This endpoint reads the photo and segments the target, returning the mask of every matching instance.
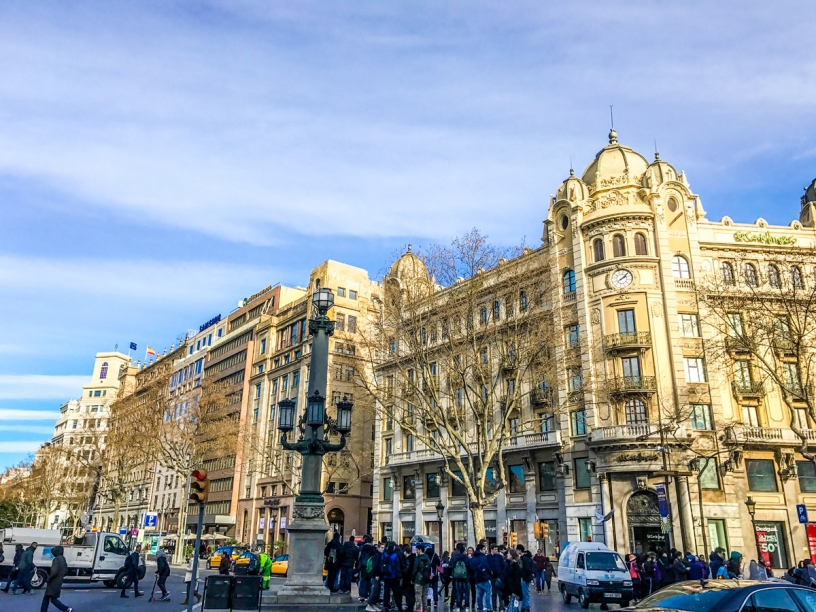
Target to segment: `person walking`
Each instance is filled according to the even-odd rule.
[[[428,612],[428,608],[426,595],[431,579],[432,568],[430,559],[426,553],[424,543],[416,545],[417,553],[413,563],[412,578],[414,593],[414,605],[417,612]],[[411,607],[408,612],[412,612]]]
[[[552,579],[554,574],[555,569],[554,566],[548,557],[545,556],[545,561],[544,580],[546,585],[547,591],[551,590]]]
[[[476,586],[476,598],[475,607],[478,612],[492,612],[492,581],[493,575],[488,557],[485,553],[486,545],[480,542],[471,560],[471,570]]]
[[[219,575],[229,575],[232,561],[230,554],[228,550],[224,549],[221,554],[218,571]]]
[[[23,590],[23,594],[33,595],[31,583],[33,577],[36,570],[33,560],[34,554],[38,546],[38,542],[33,542],[23,553],[20,561],[18,577],[12,589],[12,594],[16,596],[18,587],[22,586]]]
[[[47,581],[46,591],[43,598],[41,608],[41,612],[47,612],[51,603],[59,610],[63,612],[71,612],[72,608],[68,607],[60,601],[61,590],[64,579],[68,572],[68,568],[67,563],[64,557],[64,550],[62,546],[54,546],[51,550],[53,558]]]
[[[139,570],[141,545],[137,544],[135,549],[126,559],[124,566],[126,575],[120,595],[121,598],[128,598],[126,591],[133,583],[134,591],[134,597],[141,597],[145,593],[138,591]]]
[[[160,601],[170,601],[170,595],[166,588],[166,581],[170,574],[170,568],[165,551],[161,549],[159,549],[156,556],[157,570],[156,569],[157,581],[157,585],[161,592]]]
[[[401,578],[400,572],[401,566],[400,558],[401,554],[394,542],[390,541],[383,558],[383,579],[384,583],[383,604],[383,612],[389,612],[392,605],[398,609],[402,598],[401,587],[400,588]]]
[[[189,586],[193,579],[192,573],[193,567],[193,559],[189,558],[184,579],[185,589],[185,598],[181,605],[188,605],[189,590]],[[196,579],[193,592],[197,602],[201,600],[201,596],[198,592],[198,580]],[[219,574],[221,570],[219,565]]]
[[[450,559],[451,557],[449,551],[444,551],[441,558],[440,573],[440,577],[444,591],[443,596],[443,603],[450,603],[452,577],[451,576]]]
[[[15,551],[12,562],[12,567],[5,587],[1,590],[7,594],[14,583],[16,585],[19,574],[19,566],[21,562],[24,551],[22,544],[16,544]]]
[[[359,550],[354,540],[353,534],[342,545],[339,552],[340,568],[340,580],[339,593],[350,593],[354,571],[359,555]]]
[[[340,568],[339,553],[341,547],[340,534],[335,531],[331,540],[324,549],[324,564],[327,571],[326,586],[332,594],[337,591],[337,581]]]
[[[487,557],[491,572],[491,604],[493,610],[500,610],[502,601],[502,578],[506,562],[505,556],[500,553],[497,545],[491,546],[491,552]]]
[[[546,558],[540,549],[538,549],[535,556],[533,556],[533,560],[535,567],[535,578],[536,592],[541,593],[544,587],[544,573]]]
[[[469,592],[470,560],[466,553],[465,544],[460,542],[456,547],[456,551],[451,558],[450,565],[452,569],[453,591],[453,610],[464,611],[468,610],[469,604]]]
[[[441,559],[433,548],[429,556],[431,564],[431,574],[430,591],[428,601],[428,608],[430,608],[432,601],[434,607],[438,607],[439,589],[439,578],[441,563]]]

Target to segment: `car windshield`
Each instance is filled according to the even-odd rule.
[[[625,566],[621,558],[617,553],[609,552],[586,552],[586,569],[590,570],[611,571],[627,571]]]
[[[686,583],[684,584],[666,588],[642,600],[637,604],[636,608],[664,608],[694,612],[714,612],[719,609],[721,601],[729,595],[730,589],[712,587],[709,582],[706,586],[702,586],[698,583]]]

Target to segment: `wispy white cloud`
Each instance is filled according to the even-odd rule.
[[[38,434],[47,436],[51,436],[54,432],[54,428],[51,426],[44,426],[27,424],[11,425],[0,424],[0,431]]]
[[[37,410],[30,410],[5,408],[0,410],[0,421],[56,421],[60,415],[59,411]]]
[[[28,374],[24,375],[0,375],[0,399],[47,399],[64,400],[81,397],[83,384],[87,384],[89,377],[85,375],[52,376],[37,374]],[[0,411],[1,416],[4,411]]]
[[[42,444],[42,442],[34,441],[0,441],[0,453],[34,453]]]

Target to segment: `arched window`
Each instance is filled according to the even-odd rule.
[[[757,287],[758,283],[756,269],[754,265],[747,262],[744,266],[744,275],[746,284],[751,287]]]
[[[721,271],[723,282],[727,285],[734,285],[734,272],[732,264],[729,262],[722,262],[721,267]]]
[[[690,279],[690,271],[688,261],[686,258],[680,255],[675,255],[672,260],[672,270],[674,278],[683,279]]]
[[[519,295],[520,309],[521,311],[525,311],[527,309],[528,305],[528,301],[527,296],[525,291],[521,291]]]
[[[605,252],[603,239],[599,238],[594,240],[593,245],[594,261],[597,262],[603,261],[605,258]]]
[[[493,305],[493,318],[496,320],[500,319],[500,315],[501,311],[500,307],[500,303],[497,299]]]
[[[625,412],[626,424],[644,424],[648,422],[646,405],[644,401],[640,399],[629,399],[625,405]]]
[[[567,270],[563,275],[564,294],[568,294],[576,292],[576,287],[575,274],[573,270]]]
[[[625,240],[623,235],[617,234],[613,237],[613,257],[622,257],[626,255],[626,251]]]
[[[488,312],[486,307],[482,307],[480,311],[480,322],[483,326],[487,323],[488,317]]]
[[[103,362],[103,363],[100,369],[100,373],[99,378],[101,379],[105,379],[107,375],[108,369],[108,362]]]
[[[793,287],[800,290],[804,288],[803,278],[802,276],[801,269],[796,265],[790,267],[791,280]]]
[[[778,267],[774,264],[769,264],[768,269],[768,283],[771,288],[779,289],[781,285],[780,280],[780,276]]]
[[[645,235],[641,233],[636,233],[634,239],[635,237],[635,255],[648,255],[647,243]]]

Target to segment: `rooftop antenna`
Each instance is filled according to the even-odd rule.
[[[613,105],[609,105],[610,111],[610,115],[611,129],[615,130],[614,129],[614,124],[613,109]]]
[[[655,157],[655,159],[656,161],[660,159],[659,156],[659,154],[656,142],[656,138],[654,138]]]
[[[574,171],[573,166],[572,157],[570,154],[570,176],[574,176]]]
[[[610,118],[611,128],[609,134],[609,144],[611,145],[617,143],[617,134],[614,129],[613,105],[609,105],[610,111]]]

